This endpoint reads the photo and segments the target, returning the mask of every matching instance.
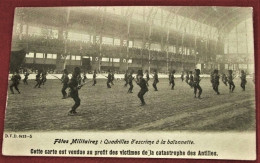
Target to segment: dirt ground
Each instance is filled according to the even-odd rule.
[[[220,95],[216,95],[211,86],[209,78],[203,78],[200,84],[203,90],[201,99],[194,98],[193,89],[178,78],[175,81],[175,89],[171,90],[167,79],[160,79],[157,92],[152,89],[152,81],[150,81],[149,92],[144,95],[147,105],[140,107],[140,101],[137,96],[140,87],[134,83],[134,87],[132,95],[127,93],[128,87],[124,87],[124,81],[115,81],[111,89],[106,89],[106,81],[102,79],[97,80],[97,85],[93,87],[91,81],[78,92],[81,100],[81,104],[77,110],[78,114],[74,116],[68,116],[68,112],[74,103],[72,98],[62,99],[61,90],[62,86],[59,80],[47,80],[46,84],[40,88],[33,88],[35,84],[35,80],[28,80],[29,85],[25,85],[21,82],[19,86],[21,94],[11,94],[8,89],[8,101],[6,110],[5,131],[59,131],[63,130],[100,131],[105,131],[128,130],[134,131],[138,130],[147,131],[178,131],[182,130],[191,131],[250,131],[255,130],[255,105],[254,86],[253,82],[249,78],[246,87],[246,91],[242,91],[239,79],[235,79],[236,88],[234,93],[229,93],[229,89],[221,82],[219,87]]]

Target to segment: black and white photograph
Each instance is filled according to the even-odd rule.
[[[15,9],[12,39],[6,109],[5,113],[3,153],[7,155],[71,156],[88,157],[96,156],[110,157],[197,158],[243,160],[254,160],[256,156],[256,142],[255,75],[253,24],[253,11],[252,7],[174,6],[91,6],[86,7],[19,7]],[[74,150],[74,144],[79,145],[75,149],[80,151],[73,153],[61,150],[68,149]],[[50,153],[48,149],[58,150]],[[128,151],[123,154],[122,150]],[[103,149],[103,153],[98,151]]]

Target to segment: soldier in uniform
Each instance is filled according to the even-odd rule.
[[[133,82],[132,82],[134,78],[132,75],[133,73],[133,71],[131,71],[128,77],[128,82],[130,87],[129,88],[128,93],[134,93],[132,92],[133,88]]]
[[[243,69],[242,71],[241,69],[241,78],[240,76],[241,80],[241,86],[243,90],[244,92],[245,90],[245,86],[247,82],[246,78],[246,74]]]
[[[169,81],[169,85],[171,85],[171,76],[172,74],[170,70],[169,72],[168,79]]]
[[[157,87],[157,83],[159,83],[158,75],[156,70],[154,71],[154,75],[153,79],[154,77],[153,86],[156,92],[157,91],[158,91]]]
[[[198,96],[199,100],[201,98],[202,90],[202,89],[199,84],[201,79],[200,78],[200,70],[199,69],[195,69],[194,82],[194,92],[195,96],[194,96],[196,99],[197,95],[197,90],[199,90]]]
[[[228,80],[226,74],[223,73],[222,76],[222,81],[227,87],[227,82]]]
[[[72,77],[69,83],[68,84],[69,88],[70,86],[71,91],[70,95],[73,99],[75,103],[72,107],[68,114],[71,115],[75,115],[77,113],[76,110],[80,105],[81,100],[80,100],[78,92],[79,88],[80,90],[79,79],[78,81],[79,77],[79,75],[81,79],[80,71],[81,71],[79,67],[75,67],[73,72]]]
[[[110,84],[112,79],[112,75],[110,71],[111,70],[108,70],[107,83],[107,88],[111,88],[111,85]]]
[[[16,90],[20,95],[20,92],[18,88],[19,82],[21,79],[21,77],[18,70],[17,69],[13,75],[12,75],[11,79],[12,83],[9,88],[10,88],[12,94],[14,94],[13,88],[14,86]]]
[[[94,70],[93,75],[93,85],[91,86],[95,86],[97,82],[96,79],[96,70]]]
[[[175,82],[174,83],[175,76],[174,78],[175,70],[173,70],[170,77],[170,84],[172,85],[171,90],[174,90]]]
[[[47,72],[45,71],[43,71],[42,74],[41,84],[44,85],[47,80],[46,75],[47,77]]]
[[[182,70],[181,79],[183,83],[184,80],[184,72]]]
[[[142,70],[138,70],[137,76],[137,80],[136,82],[141,88],[141,89],[138,94],[138,96],[141,101],[141,106],[145,105],[146,104],[144,100],[144,97],[143,97],[146,92],[148,91],[147,84],[144,78],[143,79],[143,74]]]
[[[114,82],[114,71],[112,71],[111,78],[111,82],[109,82],[113,85],[114,85],[113,80]]]
[[[194,77],[193,76],[192,71],[190,71],[189,82],[190,87],[193,88],[194,81]]]
[[[67,69],[64,69],[64,72],[62,78],[61,78],[63,86],[61,91],[63,95],[63,98],[61,99],[66,99],[67,97],[66,89],[68,88],[68,84],[69,80],[68,73]]]
[[[36,76],[36,80],[35,81],[37,82],[34,88],[38,87],[39,89],[41,85],[41,80],[42,82],[41,77],[41,72],[39,70]]]
[[[214,69],[213,82],[213,88],[215,92],[219,95],[220,94],[219,91],[218,86],[219,88],[219,81],[220,77],[218,73],[218,72],[217,68],[215,71]]]
[[[146,70],[146,82],[148,87],[149,85],[149,83],[148,83],[150,79],[149,72],[150,71]]]
[[[234,78],[232,72],[233,74],[232,70],[228,70],[228,74],[229,72],[227,79],[228,77],[228,81],[229,87],[230,92],[233,92],[235,88],[235,86],[233,80]]]
[[[186,73],[185,81],[188,85],[189,83],[189,75],[188,70]]]
[[[24,75],[25,76],[23,80],[23,83],[27,85],[28,85],[27,79],[28,81],[28,76],[30,75],[26,69],[26,71]]]
[[[128,72],[127,69],[124,75],[125,84],[124,87],[127,87],[128,83]]]

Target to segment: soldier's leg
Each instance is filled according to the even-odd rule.
[[[61,91],[63,95],[63,99],[65,99],[67,95],[66,91],[67,87],[68,86],[63,85],[63,87]]]
[[[107,81],[107,88],[111,88],[110,83],[109,85],[109,81]]]
[[[133,84],[131,84],[129,90],[130,93],[132,93],[133,88]]]
[[[42,81],[40,79],[38,87],[39,89],[42,84]]]
[[[198,93],[198,97],[199,99],[202,93],[202,87],[201,89],[200,85],[198,85],[199,95]]]
[[[37,79],[36,83],[37,82],[34,88],[35,88],[39,85],[39,81]]]
[[[197,85],[194,85],[194,96],[196,99],[197,91]]]
[[[243,82],[241,82],[241,86],[243,90],[244,92],[245,90],[245,83]]]
[[[154,89],[156,89],[155,84],[155,82],[152,83],[154,84],[152,84]]]
[[[76,93],[70,96],[73,98],[73,99],[75,103],[72,107],[72,109],[71,109],[70,113],[76,113],[76,110],[80,105],[81,100],[80,99],[78,95],[78,93]]]
[[[172,80],[171,85],[171,90],[175,89],[174,88],[174,82]]]
[[[20,94],[20,92],[18,88],[18,84],[14,84],[14,86],[17,92]]]
[[[12,83],[9,88],[10,88],[12,94],[14,94],[13,89],[14,83]]]
[[[157,82],[155,82],[154,81],[153,86],[156,92],[157,90],[158,92],[157,86]]]
[[[220,94],[219,91],[219,84],[216,84],[216,91],[218,95]]]
[[[144,91],[140,90],[140,93],[139,91],[138,96],[143,106],[145,103],[144,98],[143,97],[145,93]]]
[[[215,84],[212,84],[212,87],[215,92],[216,92],[216,89]]]
[[[234,83],[232,81],[232,93],[234,91],[235,87]]]
[[[141,95],[141,91],[139,91],[138,96],[139,100],[140,98],[141,103],[143,103]]]
[[[245,90],[245,82],[242,81],[241,83],[241,87],[243,90],[244,92]]]

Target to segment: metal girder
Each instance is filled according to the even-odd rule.
[[[212,12],[210,12],[210,14],[205,17],[204,18],[202,21],[202,22],[197,21],[195,25],[194,26],[193,30],[192,31],[193,34],[196,28],[198,23],[205,24],[204,22],[207,21],[208,18],[212,16],[213,13],[214,15],[215,10],[212,10]],[[212,27],[214,27],[213,25]],[[209,25],[208,24],[208,26],[209,26]]]
[[[191,12],[189,16],[187,17],[184,17],[184,18],[181,23],[179,27],[180,28],[176,30],[180,30],[182,26],[184,21],[186,20],[186,22],[188,22],[189,19],[192,19],[188,17],[190,16],[192,16],[192,18],[195,14]],[[195,13],[196,13],[196,12],[195,11]],[[186,23],[186,24],[187,24],[187,23]]]
[[[223,22],[223,18],[227,17],[232,13],[238,10],[240,8],[233,8],[231,9],[227,11],[229,12],[222,14],[224,15],[219,18],[218,19],[218,20],[212,25],[216,27],[217,23],[218,25],[222,20]],[[217,30],[218,34],[220,34],[219,29],[220,28],[216,28],[219,30]],[[215,31],[214,35],[216,33]]]
[[[232,24],[234,24],[232,23],[237,24],[243,21],[243,19],[246,20],[246,17],[251,15],[251,13],[247,13],[246,16],[244,13],[240,13],[238,14],[234,17],[228,21],[223,23],[222,23],[221,27],[222,26],[219,30],[220,33],[224,34],[225,31],[227,26]],[[245,17],[242,18],[239,16],[243,15]],[[240,20],[238,23],[238,17],[239,19],[240,17],[239,21]],[[236,21],[237,23],[235,23]]]

